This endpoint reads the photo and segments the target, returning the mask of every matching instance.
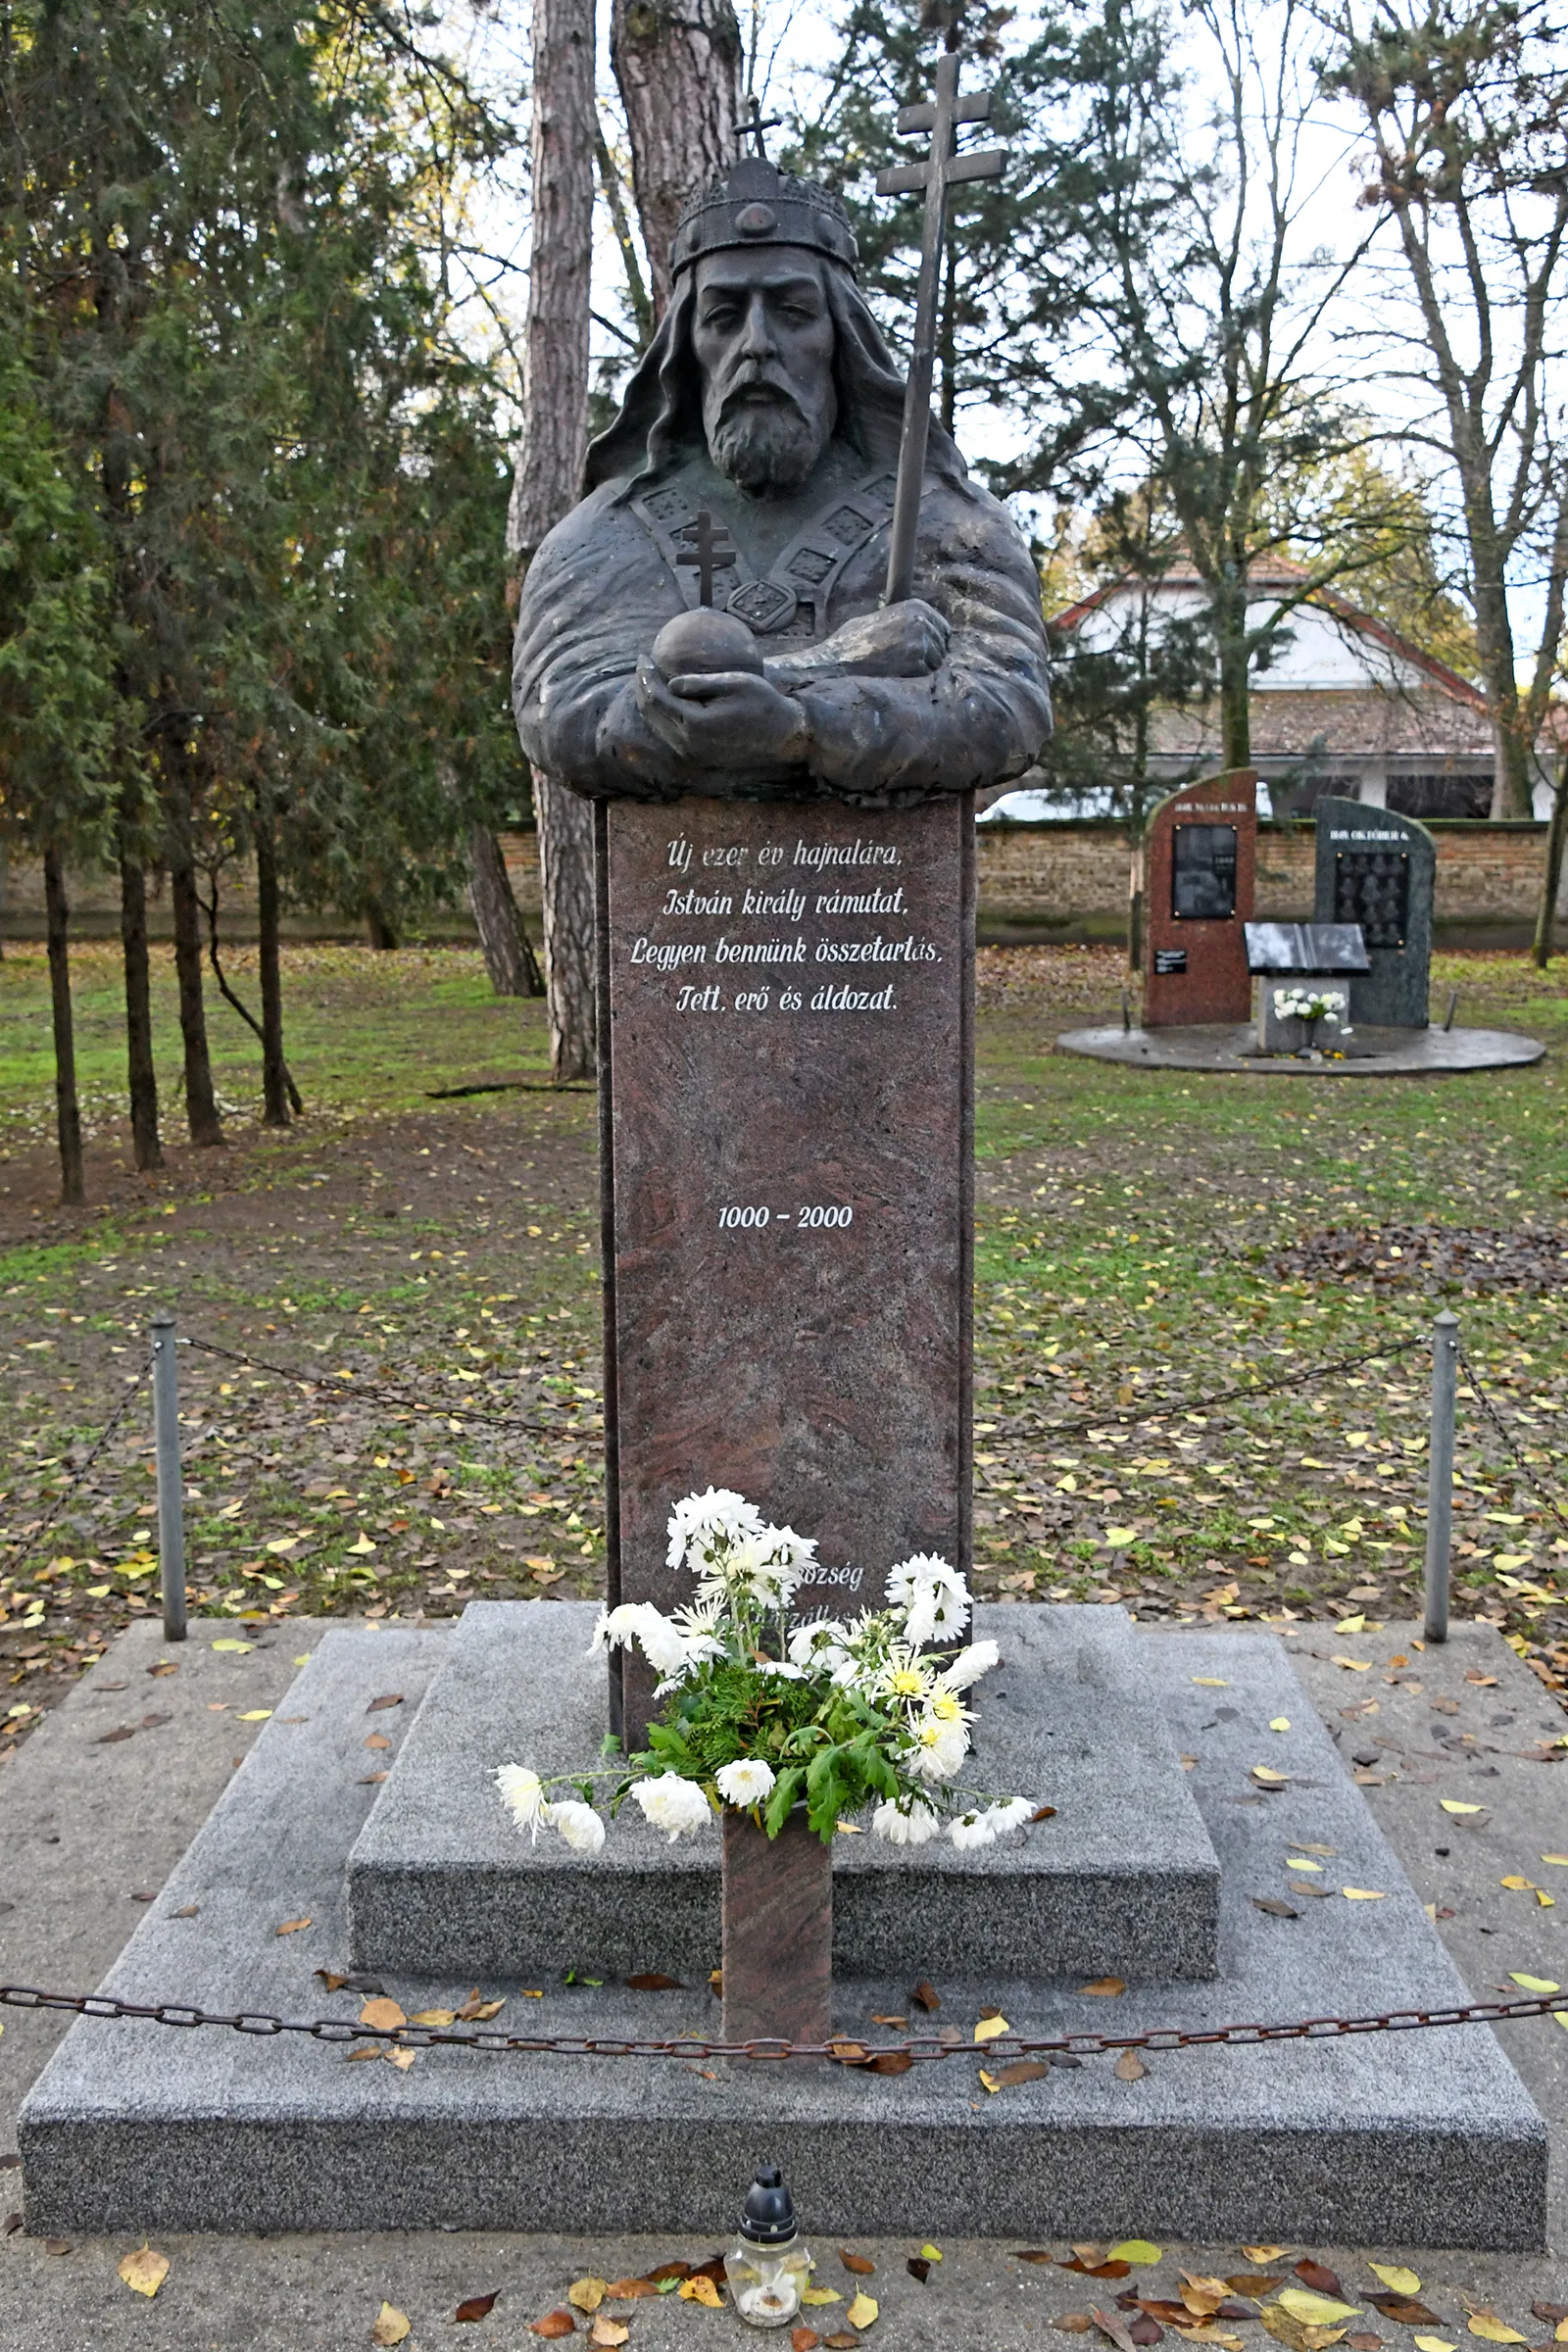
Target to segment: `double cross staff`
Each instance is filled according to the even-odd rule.
[[[1002,177],[1005,168],[1006,151],[997,148],[957,155],[954,150],[956,125],[990,119],[991,93],[958,94],[960,60],[948,53],[937,64],[935,103],[901,108],[895,124],[900,135],[930,131],[929,155],[922,163],[894,167],[879,173],[875,188],[881,196],[924,190],[925,202],[911,360],[907,378],[885,599],[891,605],[910,595],[927,443],[936,338],[938,288],[945,240],[947,192],[951,186]]]
[[[695,566],[698,573],[699,602],[702,607],[711,607],[713,600],[713,581],[715,569],[724,569],[736,562],[737,552],[721,524],[715,526],[711,514],[706,508],[676,535],[684,543],[675,561],[682,566]]]

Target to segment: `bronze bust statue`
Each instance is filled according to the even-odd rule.
[[[1038,579],[1027,547],[1005,508],[971,481],[951,436],[931,422],[911,598],[881,604],[906,388],[855,278],[856,244],[843,204],[829,191],[749,156],[719,172],[686,207],[672,248],[675,294],[612,427],[588,451],[585,500],[544,539],[524,582],[514,648],[514,698],[519,736],[530,761],[573,790],[592,797],[833,798],[882,808],[1004,781],[1028,768],[1051,732],[1051,712]],[[668,622],[688,619],[654,650]]]

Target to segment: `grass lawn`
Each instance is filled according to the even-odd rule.
[[[309,1115],[283,1135],[259,1129],[259,1051],[236,1015],[208,992],[227,1147],[198,1153],[181,1144],[172,962],[158,955],[155,1006],[170,1167],[137,1178],[125,1148],[117,951],[92,945],[74,959],[90,1207],[58,1209],[46,976],[41,950],[10,948],[0,965],[0,1384],[8,1442],[0,1461],[0,1754],[156,1589],[149,1409],[141,1389],[79,1487],[69,1483],[144,1356],[147,1318],[167,1302],[186,1335],[223,1352],[182,1351],[190,1580],[201,1606],[246,1619],[286,1614],[451,1612],[474,1595],[591,1594],[603,1575],[594,1098],[548,1090],[541,1008],[492,998],[476,951],[303,947],[284,951],[289,1054]],[[1460,987],[1460,1021],[1530,1029],[1554,1049],[1538,1068],[1414,1083],[1133,1071],[1054,1054],[1059,1030],[1116,1016],[1123,975],[1112,950],[994,949],[982,952],[978,1130],[976,1587],[989,1595],[1122,1599],[1142,1618],[1338,1616],[1350,1658],[1361,1623],[1413,1607],[1424,1543],[1426,1338],[1436,1308],[1450,1303],[1494,1424],[1468,1377],[1461,1391],[1455,1609],[1495,1618],[1552,1687],[1568,1689],[1568,1162],[1562,1049],[1568,1042],[1568,958],[1542,977],[1519,956],[1440,956],[1433,998]],[[234,985],[255,1004],[254,957],[233,953]]]

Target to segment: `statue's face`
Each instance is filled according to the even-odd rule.
[[[721,473],[755,496],[793,490],[808,478],[831,436],[838,416],[832,366],[835,335],[819,259],[804,248],[775,246],[707,255],[696,265],[693,345],[702,375],[704,423],[710,455]]]

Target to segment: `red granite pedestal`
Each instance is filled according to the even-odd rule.
[[[726,1807],[722,1818],[721,1936],[723,2036],[732,2042],[769,2037],[818,2043],[827,2040],[831,2029],[832,1850],[808,1830],[804,1810],[795,1812],[774,1840],[747,1815]]]
[[[674,1607],[692,1597],[690,1575],[666,1564],[666,1518],[678,1498],[711,1485],[742,1492],[769,1517],[818,1541],[818,1562],[796,1606],[851,1613],[880,1600],[887,1567],[915,1551],[935,1551],[966,1569],[969,1549],[974,796],[963,792],[916,808],[871,813],[830,802],[613,804],[600,813],[601,1135],[604,1228],[609,1599]],[[643,1744],[653,1679],[635,1652],[622,1665],[626,1746]]]
[[[1250,1012],[1251,991],[1243,928],[1253,912],[1256,826],[1256,771],[1240,768],[1182,788],[1162,801],[1150,816],[1144,848],[1148,911],[1144,1029],[1245,1021]]]

